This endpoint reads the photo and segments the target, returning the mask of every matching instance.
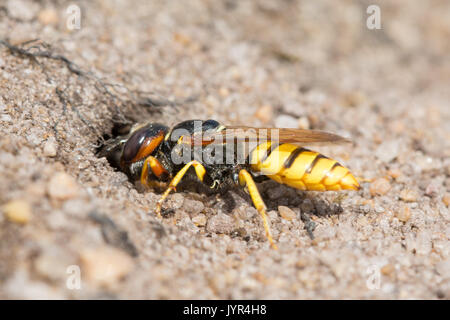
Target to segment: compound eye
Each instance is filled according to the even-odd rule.
[[[152,153],[160,144],[163,140],[166,132],[165,128],[157,126],[149,125],[135,131],[129,138],[124,146],[121,159],[121,163],[125,163],[124,164],[136,162],[146,157]]]

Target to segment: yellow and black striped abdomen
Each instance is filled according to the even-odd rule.
[[[271,142],[264,142],[256,147],[251,153],[249,157],[252,171],[261,173],[278,182],[302,190],[326,191],[327,190],[342,190],[346,189],[359,190],[359,184],[349,170],[341,165],[337,161],[328,158],[316,152],[291,144],[285,144],[275,145]]]

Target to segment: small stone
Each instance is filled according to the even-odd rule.
[[[403,189],[400,193],[399,198],[400,196],[400,199],[406,202],[416,202],[418,197],[418,195],[417,191],[409,189]]]
[[[180,209],[183,205],[185,200],[183,194],[179,193],[176,193],[172,195],[171,199],[171,203],[170,208],[173,209]]]
[[[390,128],[391,130],[396,133],[402,133],[406,130],[406,126],[403,120],[395,120],[391,123]]]
[[[275,127],[280,128],[298,128],[298,123],[297,119],[291,116],[287,115],[279,115],[275,120]]]
[[[229,89],[225,87],[221,87],[219,90],[219,95],[224,98],[229,96],[230,93]]]
[[[405,206],[399,210],[396,215],[396,216],[399,220],[403,222],[407,222],[410,218],[411,216],[411,212],[409,208],[410,207]]]
[[[310,123],[308,118],[303,116],[298,119],[298,128],[303,129],[310,129]]]
[[[12,117],[10,115],[6,114],[2,114],[0,117],[0,121],[4,122],[8,122],[8,123],[12,122]]]
[[[367,101],[367,97],[363,92],[359,91],[348,92],[344,97],[344,104],[347,106],[351,107],[355,107],[363,104]]]
[[[83,250],[80,254],[80,260],[82,264],[82,271],[88,280],[98,285],[103,285],[107,286],[112,285],[122,279],[131,272],[134,266],[134,263],[132,258],[121,250],[110,247],[102,247],[100,248]]]
[[[258,215],[258,214],[257,210],[253,207],[239,206],[233,210],[233,214],[237,219],[245,221],[250,220],[253,216]]]
[[[174,36],[174,40],[179,43],[185,46],[188,46],[192,41],[192,40],[188,35],[179,33],[175,33]]]
[[[395,179],[399,177],[401,175],[401,171],[398,169],[392,169],[388,171],[387,174],[391,177]]]
[[[74,178],[67,174],[63,172],[59,172],[54,175],[50,180],[47,191],[49,195],[52,199],[61,200],[65,200],[69,199],[74,198],[79,195],[80,191],[79,187]]]
[[[450,204],[450,193],[448,193],[444,195],[442,199],[443,203],[448,207]]]
[[[243,246],[241,242],[239,241],[232,241],[227,245],[226,252],[227,254],[236,253],[242,252],[243,250]]]
[[[55,281],[61,280],[65,280],[68,274],[67,271],[68,267],[74,264],[76,260],[68,251],[58,247],[51,245],[44,247],[42,251],[39,255],[34,261],[34,270],[41,276],[48,279]]]
[[[203,211],[204,209],[204,205],[202,202],[194,200],[188,199],[184,199],[183,206],[184,211],[185,211],[192,216],[193,215],[195,215]]]
[[[44,9],[39,12],[38,17],[39,22],[45,25],[53,24],[54,25],[58,23],[59,19],[58,14],[56,10],[52,8],[46,8],[48,9]]]
[[[285,193],[285,191],[283,187],[274,187],[276,188],[271,188],[266,191],[266,193],[268,197],[270,200],[274,200],[279,198],[283,196]]]
[[[258,119],[263,123],[269,123],[273,118],[273,107],[270,105],[263,105],[256,111],[255,116]]]
[[[200,214],[192,218],[192,222],[197,226],[201,226],[202,227],[206,225],[207,220],[205,215],[204,214]]]
[[[300,258],[295,264],[295,267],[300,269],[304,268],[308,265],[308,261],[304,258]]]
[[[432,182],[433,183],[428,184],[428,185],[425,190],[425,195],[429,196],[430,197],[436,196],[439,192],[439,188],[436,184]]]
[[[380,270],[383,275],[391,275],[395,270],[395,269],[394,265],[390,264],[387,264],[383,266]]]
[[[395,159],[398,155],[400,151],[401,147],[401,141],[399,140],[391,140],[393,141],[388,141],[384,142],[378,146],[378,147],[375,151],[375,156],[380,160],[385,163],[388,163]]]
[[[419,233],[418,232],[416,239],[416,247],[415,247],[417,255],[422,255],[426,256],[427,255],[431,252],[432,248],[432,242],[430,234],[424,231]]]
[[[300,204],[301,212],[309,213],[311,213],[315,212],[315,206],[311,199],[306,199]]]
[[[76,199],[71,199],[64,202],[62,206],[63,212],[69,216],[82,218],[87,213],[85,212],[89,212],[94,209],[94,208],[92,203],[85,200],[86,199],[74,198]]]
[[[48,139],[44,144],[43,151],[43,155],[47,157],[55,157],[57,153],[56,145],[54,140],[52,139]]]
[[[229,234],[233,231],[235,227],[235,223],[233,218],[225,214],[221,213],[217,214],[210,218],[206,226],[206,230],[209,232],[214,233]]]
[[[296,218],[296,213],[288,207],[284,206],[279,206],[278,209],[280,216],[286,220],[290,221]]]
[[[372,182],[370,186],[370,192],[372,196],[379,195],[383,195],[387,193],[391,188],[391,184],[390,183],[387,179],[383,178],[379,178]]]
[[[35,16],[38,10],[38,5],[37,3],[21,0],[9,0],[7,3],[6,7],[8,14],[9,17],[21,20],[25,20],[28,21],[32,20]]]
[[[448,260],[441,261],[436,264],[436,270],[442,277],[446,278],[450,278],[450,259],[446,259]]]
[[[30,220],[32,216],[31,208],[28,202],[21,200],[12,200],[2,207],[6,218],[12,222],[19,224],[27,224]]]

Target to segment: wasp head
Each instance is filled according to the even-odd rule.
[[[151,123],[138,127],[131,132],[125,144],[124,144],[120,161],[120,166],[124,169],[133,163],[141,161],[156,151],[164,139],[165,136],[169,129],[168,127],[158,123]]]

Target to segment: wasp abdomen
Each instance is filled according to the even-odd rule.
[[[291,144],[287,144],[273,145],[273,142],[264,142],[256,147],[250,154],[251,167],[253,171],[258,172],[265,175],[279,183],[285,184],[301,190],[311,190],[320,191],[349,189],[354,190],[358,190],[359,186],[358,182],[347,168],[341,165],[335,160],[329,158],[317,152]]]

